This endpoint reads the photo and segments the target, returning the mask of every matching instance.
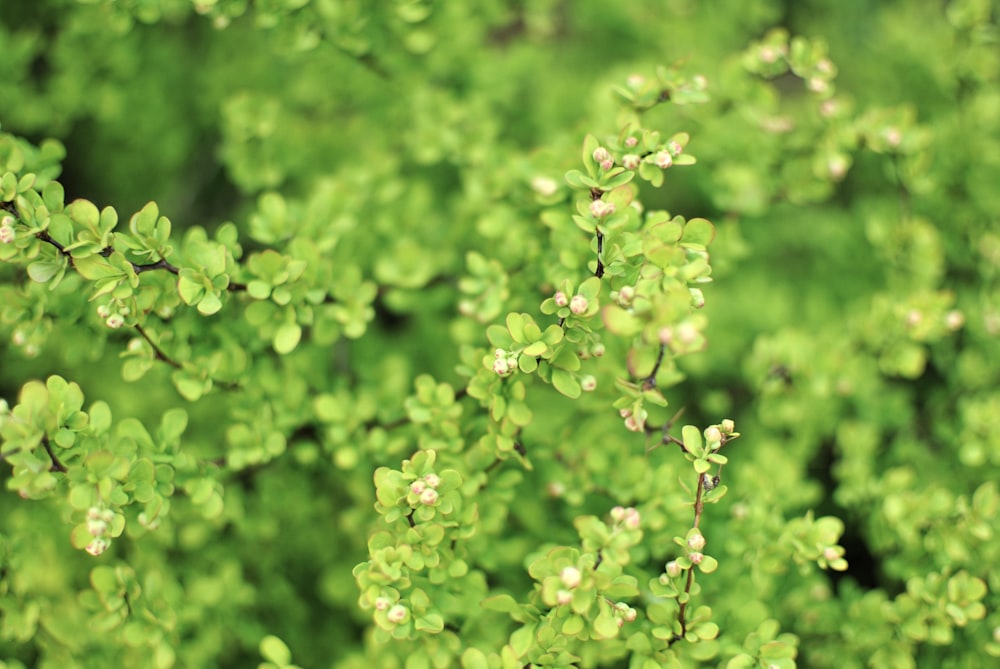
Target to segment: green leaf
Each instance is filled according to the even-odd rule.
[[[695,245],[703,247],[709,246],[713,240],[715,235],[715,229],[713,224],[704,218],[695,218],[688,221],[685,226],[681,242],[687,245]]]
[[[259,648],[261,656],[280,667],[287,665],[291,662],[291,652],[285,643],[277,637],[272,635],[267,635],[260,641]]]
[[[32,280],[38,283],[46,283],[58,274],[65,267],[65,261],[62,256],[58,256],[56,260],[50,261],[36,261],[29,264],[27,268],[27,273]]]
[[[562,394],[572,399],[578,398],[581,394],[582,390],[574,375],[569,371],[559,368],[554,368],[552,374],[552,382],[554,387]]]
[[[685,451],[696,457],[702,455],[703,448],[702,441],[702,436],[700,430],[696,427],[691,425],[687,425],[682,428],[682,439]]]
[[[273,341],[274,350],[278,353],[283,355],[289,353],[295,349],[301,340],[302,330],[301,326],[296,322],[286,322],[280,326],[275,334]]]
[[[462,669],[490,669],[488,659],[485,653],[477,648],[469,647],[463,652],[460,660]]]
[[[756,660],[752,656],[745,653],[742,653],[729,660],[729,661],[726,665],[726,669],[748,669],[752,667],[756,664]]]
[[[222,303],[218,295],[213,292],[207,292],[198,303],[198,311],[204,315],[211,315],[217,313],[222,307]]]
[[[630,312],[615,304],[609,304],[602,309],[601,313],[603,322],[608,331],[614,334],[624,337],[631,337],[638,333],[642,328],[642,322],[638,319]]]
[[[87,200],[79,199],[74,201],[67,207],[67,211],[72,220],[85,227],[96,230],[100,217],[97,207],[91,202]]]

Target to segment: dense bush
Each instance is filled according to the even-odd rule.
[[[1000,655],[998,506],[1000,491],[1000,34],[991,0],[866,2],[668,1],[47,0],[0,4],[0,460],[0,667],[292,667],[796,667],[984,667]]]

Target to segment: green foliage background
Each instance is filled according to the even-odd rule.
[[[677,481],[690,472],[672,449],[646,453],[642,436],[626,431],[613,407],[628,346],[609,338],[594,392],[572,402],[538,382],[527,391],[531,418],[520,434],[530,465],[501,446],[499,475],[477,500],[484,533],[469,540],[466,562],[478,573],[444,595],[454,628],[397,642],[380,637],[351,570],[370,559],[368,538],[381,527],[372,475],[430,448],[473,481],[491,461],[489,414],[463,392],[490,346],[486,327],[517,311],[549,324],[538,308],[565,279],[575,286],[592,273],[590,240],[571,223],[572,197],[561,175],[578,167],[583,136],[616,137],[625,118],[613,89],[666,63],[706,77],[708,102],[658,105],[642,116],[645,127],[689,134],[698,165],[668,170],[663,188],[638,187],[645,207],[714,221],[703,350],[679,358],[660,383],[671,407],[649,410],[656,425],[684,406],[684,421],[703,426],[732,417],[744,437],[727,451],[726,499],[706,511],[705,533],[720,570],[702,578],[698,602],[709,606],[722,634],[676,660],[683,666],[720,666],[781,628],[803,667],[983,667],[1000,655],[998,492],[1000,453],[1000,9],[990,0],[795,2],[740,0],[461,2],[311,0],[0,0],[0,108],[2,173],[17,150],[40,182],[58,178],[67,196],[117,208],[123,223],[152,200],[173,224],[172,243],[191,252],[204,236],[222,242],[241,263],[269,247],[309,264],[303,282],[326,286],[338,308],[316,312],[302,334],[304,294],[265,259],[250,272],[268,291],[254,306],[228,295],[218,315],[203,316],[175,296],[159,342],[187,365],[182,371],[128,348],[136,333],[105,328],[84,282],[70,270],[58,291],[31,282],[12,256],[0,256],[0,394],[13,408],[24,383],[56,374],[80,385],[87,402],[105,401],[116,422],[136,418],[174,458],[176,492],[159,528],[147,532],[129,511],[123,535],[98,559],[72,547],[70,535],[81,514],[66,503],[72,484],[28,482],[4,464],[0,514],[0,667],[255,666],[261,654],[281,667],[286,643],[300,667],[476,665],[468,647],[496,654],[517,625],[478,604],[488,594],[509,593],[522,602],[533,587],[526,566],[552,545],[578,545],[574,519],[625,504],[641,508],[646,536],[631,557],[635,573],[655,577],[690,524],[690,499]],[[841,518],[849,571],[831,577],[795,532],[808,513]],[[809,90],[809,78],[775,70],[766,51],[787,42],[773,27],[804,38],[837,69]],[[641,666],[623,639],[575,645],[582,666]],[[143,601],[123,619],[113,600],[121,583]],[[295,310],[266,297],[287,281]],[[168,293],[177,279],[153,272],[142,275]],[[538,187],[539,176],[559,182],[554,197]],[[448,385],[438,397],[421,374]]]

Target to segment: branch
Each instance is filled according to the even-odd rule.
[[[47,435],[42,437],[41,443],[48,455],[51,461],[50,471],[66,473],[67,469],[55,454],[52,449]]]

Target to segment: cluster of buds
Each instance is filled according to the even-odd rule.
[[[617,623],[619,628],[623,627],[625,623],[633,622],[637,616],[637,611],[626,603],[624,602],[617,602],[613,604],[613,612],[617,620]]]
[[[635,288],[629,285],[625,285],[617,291],[612,292],[612,297],[618,304],[624,308],[628,308],[632,306],[636,295]]]
[[[13,217],[5,214],[0,221],[0,243],[9,244],[15,240],[16,236],[16,232],[14,226],[15,221]]]
[[[591,357],[602,357],[606,351],[606,346],[602,343],[598,342],[588,349],[580,349],[578,352],[578,356],[582,359],[588,359]]]
[[[705,439],[713,451],[718,449],[728,440],[739,436],[739,433],[735,432],[735,424],[733,420],[729,419],[725,419],[717,425],[712,425],[706,428],[703,433]]]
[[[647,417],[647,413],[643,408],[634,413],[631,409],[625,408],[619,409],[619,415],[623,418],[627,429],[634,432],[643,432],[645,429],[645,421]]]
[[[517,357],[513,352],[509,352],[499,348],[495,350],[495,359],[493,365],[493,371],[502,377],[508,376],[516,370],[517,366]]]
[[[615,506],[610,513],[612,519],[616,525],[621,525],[630,530],[634,530],[639,528],[641,519],[639,511],[633,507],[629,507]]]
[[[439,494],[436,489],[440,484],[440,477],[433,473],[428,473],[421,478],[416,480],[410,484],[410,492],[417,496],[420,503],[431,507],[439,501]]]
[[[110,526],[116,514],[110,509],[93,506],[88,509],[86,523],[88,532],[93,538],[84,549],[92,556],[100,556],[110,545]]]
[[[112,309],[112,307],[106,304],[102,304],[97,307],[97,315],[104,320],[108,328],[115,329],[121,328],[124,324],[124,317],[128,315],[130,311],[129,307],[125,305],[118,305],[116,309]]]
[[[609,151],[603,147],[599,147],[594,150],[592,156],[595,162],[599,164],[602,170],[606,171],[611,169],[614,165],[614,160]]]
[[[616,207],[614,203],[602,199],[598,199],[591,202],[589,209],[591,214],[594,218],[601,219],[608,217],[615,213]]]

